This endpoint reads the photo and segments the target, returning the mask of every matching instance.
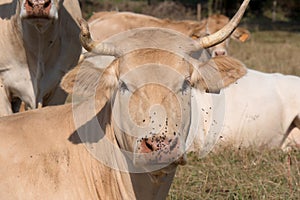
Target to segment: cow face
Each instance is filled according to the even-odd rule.
[[[238,27],[233,31],[231,37],[226,39],[226,40],[210,48],[209,50],[212,57],[219,56],[224,56],[228,55],[227,49],[228,49],[230,39],[231,38],[235,40],[240,42],[244,42],[248,40],[250,37],[250,33],[247,29]],[[229,21],[229,17],[219,14],[218,14],[210,16],[207,20],[206,29],[206,33],[208,34],[212,34],[223,28]]]
[[[34,25],[39,29],[43,28],[44,27],[49,24],[52,20],[58,19],[58,12],[60,1],[61,0],[21,0],[20,4],[21,6],[20,11],[20,15],[21,19],[25,19],[29,22]]]
[[[186,140],[188,136],[191,119],[191,89],[193,88],[207,91],[214,91],[226,86],[233,82],[238,78],[245,74],[245,67],[238,61],[229,57],[217,57],[202,63],[197,66],[191,65],[187,60],[172,53],[161,50],[148,49],[134,51],[120,57],[103,70],[96,64],[100,62],[91,63],[88,61],[84,61],[77,67],[66,75],[62,81],[61,87],[67,92],[82,95],[91,96],[95,95],[96,113],[111,113],[100,116],[106,118],[106,130],[113,130],[113,141],[117,141],[114,145],[124,153],[129,156],[130,160],[135,167],[146,169],[148,171],[157,170],[172,164],[172,166],[186,163],[185,158]],[[84,133],[83,137],[87,137],[86,134],[91,134],[91,131]],[[73,90],[73,85],[77,85],[75,89]],[[78,115],[83,115],[81,110]],[[106,149],[100,150],[105,152]]]
[[[114,37],[104,43],[98,43],[92,40],[87,23],[81,20],[81,40],[83,47],[97,57],[103,55],[114,55],[118,57],[103,70],[97,61],[93,63],[84,60],[79,66],[86,69],[78,71],[78,67],[67,74],[62,81],[61,87],[68,93],[82,94],[91,92],[91,96],[95,96],[95,103],[96,113],[103,113],[99,121],[108,120],[101,126],[105,128],[105,136],[110,135],[112,142],[118,147],[116,151],[121,151],[132,165],[149,170],[154,170],[153,166],[160,166],[156,170],[169,166],[185,163],[184,155],[187,138],[191,121],[191,88],[207,91],[216,91],[234,82],[246,73],[244,65],[235,59],[223,56],[198,60],[193,59],[190,55],[195,51],[199,51],[202,47],[209,47],[214,44],[210,42],[210,38],[217,44],[216,35],[210,36],[199,42],[201,45],[190,38],[165,29],[160,30],[151,28],[133,30]],[[81,123],[82,130],[86,130],[84,123]],[[77,87],[73,90],[73,86],[77,84]],[[88,106],[88,110],[94,106]]]
[[[130,53],[120,59],[119,78],[119,85],[116,91],[113,104],[113,116],[115,132],[118,139],[118,144],[127,150],[134,153],[134,163],[137,165],[143,165],[151,163],[160,164],[165,164],[176,163],[183,164],[184,160],[185,142],[189,128],[190,122],[190,97],[189,64],[183,59],[179,58],[171,53],[159,50],[146,49]],[[135,59],[142,56],[142,59]]]

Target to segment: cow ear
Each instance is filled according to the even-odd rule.
[[[218,56],[211,59],[207,62],[202,64],[197,68],[193,68],[191,74],[191,83],[194,87],[203,91],[216,93],[221,89],[233,83],[238,79],[246,74],[247,70],[244,64],[238,60],[228,56]]]
[[[67,73],[62,79],[60,86],[65,91],[69,94],[73,94],[84,97],[89,97],[95,95],[99,87],[101,88],[105,87],[106,88],[114,87],[117,83],[117,79],[115,69],[116,62],[111,63],[107,68],[98,68],[92,63],[88,61],[84,61],[76,67]]]
[[[244,42],[250,39],[251,34],[250,33],[247,29],[239,27],[238,28],[237,27],[231,36],[231,38],[232,38],[237,41],[242,42]]]

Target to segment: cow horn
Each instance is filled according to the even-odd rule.
[[[238,25],[247,7],[250,0],[244,0],[238,11],[230,21],[228,24],[227,24],[221,29],[215,33],[212,34],[205,37],[203,37],[198,40],[201,48],[208,48],[213,46],[222,42],[230,36],[230,35],[235,29]]]
[[[79,19],[78,21],[80,25],[81,31],[80,36],[80,40],[82,45],[87,51],[92,52],[96,54],[105,55],[115,56],[119,56],[120,54],[117,49],[113,44],[107,43],[102,43],[100,42],[98,43],[91,38],[91,35],[89,29],[88,23],[83,19]]]

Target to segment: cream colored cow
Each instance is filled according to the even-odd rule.
[[[216,131],[221,135],[214,149],[226,146],[233,146],[237,148],[243,148],[247,147],[258,148],[281,148],[285,151],[291,147],[300,147],[300,92],[300,78],[296,76],[279,74],[280,73],[265,73],[254,70],[248,69],[246,75],[217,94],[210,94],[196,90],[193,96],[198,104],[198,110],[193,110],[192,114],[197,116],[200,120],[192,126],[204,127],[199,130],[197,137],[194,141],[194,146],[189,150],[198,152],[202,151],[201,137]]]
[[[102,68],[89,61],[85,60],[63,78],[61,86],[65,91],[88,96],[87,100],[77,104],[68,104],[57,106],[52,106],[8,116],[0,119],[0,197],[6,199],[165,199],[167,195],[175,173],[177,165],[185,163],[186,140],[189,132],[191,121],[191,92],[193,87],[203,90],[217,90],[228,85],[244,75],[246,71],[244,65],[239,61],[230,57],[218,57],[200,61],[194,59],[189,55],[192,51],[208,48],[225,39],[237,25],[249,1],[244,1],[237,15],[223,31],[226,35],[214,34],[196,41],[184,36],[166,29],[156,29],[150,28],[133,31],[112,39],[106,43],[98,43],[92,40],[88,31],[87,24],[83,23],[81,37],[83,46],[97,57],[101,55],[113,55],[117,57],[109,66]],[[148,39],[151,34],[151,43]]]
[[[76,20],[77,18],[81,18],[81,11],[77,0],[33,0],[0,0],[0,78],[7,93],[1,98],[5,98],[4,110],[0,109],[0,116],[5,115],[12,112],[12,103],[15,99],[19,99],[25,103],[26,107],[32,109],[36,108],[39,104],[43,106],[61,104],[65,101],[66,95],[59,86],[60,80],[65,73],[77,64],[82,49],[78,37],[80,30]]]

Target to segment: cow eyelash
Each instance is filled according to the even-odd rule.
[[[128,87],[127,86],[124,81],[120,81],[119,84],[119,90],[124,93],[125,91],[129,91]]]
[[[191,88],[191,83],[189,78],[186,78],[183,83],[181,88],[181,92],[184,93],[187,89]]]

